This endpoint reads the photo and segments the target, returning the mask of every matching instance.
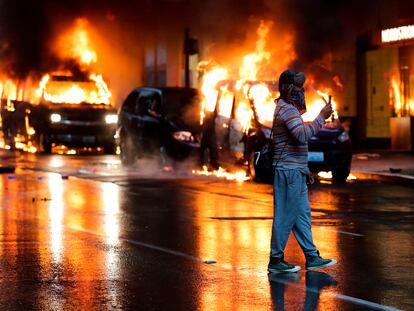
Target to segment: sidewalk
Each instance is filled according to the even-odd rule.
[[[385,177],[389,177],[401,179],[414,180],[414,154],[406,152],[394,152],[386,150],[379,151],[372,151],[356,153],[353,155],[351,171],[353,174],[372,175],[376,175]]]

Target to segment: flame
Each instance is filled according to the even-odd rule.
[[[390,107],[394,110],[395,116],[399,117],[414,116],[414,94],[408,94],[411,96],[406,96],[404,93],[404,84],[398,81],[400,80],[399,74],[395,74],[390,78],[389,89],[389,99]]]
[[[217,170],[211,171],[208,170],[207,166],[204,165],[202,169],[203,170],[192,170],[192,173],[196,175],[205,176],[215,176],[219,178],[225,178],[223,179],[240,182],[246,181],[251,179],[248,177],[245,171],[241,170],[234,173],[230,173],[221,167],[220,166]]]
[[[202,105],[200,113],[200,124],[202,124],[205,117],[206,113],[214,112],[216,104],[218,93],[216,86],[219,81],[227,79],[228,71],[224,68],[220,67],[216,67],[209,71],[204,74],[202,80],[201,92],[203,96],[201,105]],[[208,65],[208,62],[203,62],[198,65],[199,70],[204,66]]]
[[[330,171],[326,172],[328,171],[322,171],[318,173],[318,176],[323,179],[332,179],[333,177],[332,172]],[[357,177],[351,173],[347,178],[348,181],[353,180],[357,180]]]
[[[89,66],[90,65],[97,62],[97,53],[91,48],[89,32],[88,30],[89,24],[87,20],[83,18],[78,18],[75,22],[74,28],[65,35],[62,36],[58,45],[59,54],[61,54],[63,59],[68,58],[76,59],[80,64]]]
[[[329,89],[325,92],[323,92],[317,89],[316,93],[319,97],[315,98],[315,94],[310,94],[311,100],[307,102],[307,112],[302,115],[303,120],[306,122],[312,122],[319,114],[321,109],[325,106],[326,102],[324,102],[329,100]],[[334,111],[332,117],[334,120],[338,120],[337,103],[334,99],[333,96],[331,99],[332,107]]]
[[[240,69],[239,74],[240,78],[246,80],[256,80],[258,72],[260,68],[260,64],[264,61],[270,59],[271,53],[265,50],[267,38],[272,23],[266,23],[262,20],[259,27],[257,30],[258,39],[256,43],[256,48],[255,52],[249,54],[243,57],[243,63]]]
[[[250,102],[246,99],[242,99],[244,100],[239,100],[235,113],[236,120],[240,123],[242,132],[247,132],[250,127],[251,123],[251,120],[253,116],[253,110],[251,109]]]
[[[90,81],[53,81],[50,75],[48,73],[40,80],[39,87],[36,92],[37,96],[42,97],[46,101],[54,103],[59,103],[78,104],[82,103],[101,104],[110,104],[111,93],[101,75],[93,74],[89,76]]]
[[[256,84],[251,87],[249,91],[249,96],[254,102],[255,108],[259,122],[270,127],[273,121],[273,115],[275,107],[274,98],[279,96],[277,94],[273,94],[269,89],[264,83],[259,83],[261,84]]]

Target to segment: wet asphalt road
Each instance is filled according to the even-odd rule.
[[[161,173],[145,163],[135,170],[123,170],[116,156],[62,156],[18,155],[6,152],[1,155],[2,163],[17,165],[16,174],[0,174],[0,310],[361,310],[414,309],[414,187],[412,183],[400,183],[361,179],[342,185],[319,183],[312,186],[310,193],[314,240],[323,256],[337,259],[339,263],[320,272],[304,272],[268,277],[266,270],[272,219],[272,186],[250,182],[239,183],[210,177],[194,177],[189,170],[190,164],[173,173]],[[290,262],[304,267],[304,258],[295,240],[291,236],[285,257]]]

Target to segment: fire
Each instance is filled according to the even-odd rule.
[[[255,105],[255,109],[260,123],[270,126],[273,121],[273,114],[275,107],[274,99],[274,95],[264,83],[260,83],[252,86],[249,91],[249,98],[253,99]]]
[[[325,106],[326,102],[329,101],[329,89],[325,92],[323,92],[317,89],[316,93],[319,97],[315,98],[315,94],[311,94],[310,96],[311,100],[307,102],[307,112],[302,115],[302,119],[303,118],[305,122],[310,122],[314,120],[318,115],[319,114],[321,109]],[[334,120],[338,120],[337,104],[333,97],[331,99],[332,107],[334,111],[332,118]]]
[[[234,173],[230,173],[228,172],[224,169],[220,167],[217,170],[211,171],[208,170],[207,166],[203,166],[203,170],[192,170],[192,173],[196,175],[205,176],[215,176],[219,178],[223,178],[227,180],[242,182],[250,179],[251,178],[247,176],[245,171],[241,170]]]
[[[38,97],[42,97],[46,101],[54,103],[59,103],[78,104],[82,103],[99,104],[110,104],[111,93],[108,88],[101,75],[93,74],[89,76],[90,81],[70,81],[70,75],[67,80],[62,81],[58,80],[53,80],[49,74],[47,74],[40,80],[39,87],[36,92]]]
[[[44,75],[40,82],[36,92],[37,97],[53,103],[59,103],[78,104],[82,103],[99,104],[110,104],[111,93],[107,85],[102,76],[95,73],[87,75],[79,81],[73,77],[73,73],[68,72],[52,73]],[[57,47],[62,59],[75,59],[80,66],[81,64],[83,72],[89,72],[92,64],[98,61],[97,53],[91,47],[88,21],[85,19],[77,19],[74,28],[69,31],[60,37]]]
[[[268,62],[272,56],[271,52],[266,50],[267,39],[269,34],[272,23],[267,23],[262,21],[259,26],[256,32],[257,36],[256,44],[254,52],[249,53],[242,57],[242,64],[238,72],[238,76],[230,80],[230,76],[229,72],[225,67],[213,66],[210,70],[206,70],[210,63],[204,61],[199,63],[199,68],[202,68],[204,73],[201,84],[201,92],[203,95],[203,101],[201,113],[201,125],[206,113],[214,112],[217,104],[217,112],[220,116],[229,117],[232,112],[234,95],[237,97],[237,105],[234,112],[235,119],[240,125],[243,132],[247,132],[250,127],[252,119],[255,113],[259,122],[266,126],[271,127],[275,105],[275,100],[279,95],[274,88],[271,89],[268,82],[260,82],[263,74],[269,66]],[[303,115],[305,122],[313,121],[318,115],[328,99],[331,92],[329,89],[321,90],[316,90],[311,81],[307,87],[308,94],[306,94],[308,112]],[[286,68],[295,56],[293,53],[283,50],[283,54],[277,56],[281,63],[272,64],[272,68],[279,69]],[[336,101],[332,97],[332,104],[334,111],[333,119],[338,119],[337,105]],[[339,77],[335,75],[333,81],[341,90],[343,87]],[[290,36],[283,46],[289,46]],[[274,75],[272,77],[274,81]]]
[[[58,46],[58,51],[62,58],[76,59],[80,64],[88,66],[98,61],[97,54],[91,47],[90,38],[88,27],[89,25],[87,20],[83,18],[75,20],[75,25],[73,29],[68,33],[60,38]]]
[[[265,50],[267,38],[270,29],[271,23],[266,23],[262,20],[259,27],[257,30],[258,40],[256,43],[256,48],[255,52],[249,54],[243,57],[243,63],[240,69],[239,73],[240,79],[247,80],[253,80],[253,81],[257,79],[257,75],[260,68],[260,64],[264,61],[270,59],[271,53]]]
[[[414,116],[414,96],[409,97],[404,95],[401,88],[402,88],[401,83],[398,82],[399,78],[398,76],[393,76],[391,79],[389,89],[389,97],[390,105],[393,109],[395,114],[397,117]]]
[[[204,74],[202,80],[201,92],[203,96],[201,105],[202,105],[200,113],[200,124],[202,124],[206,113],[214,112],[216,104],[218,93],[216,86],[219,81],[227,79],[228,73],[226,69],[221,67],[216,67],[209,71]],[[198,71],[205,71],[204,67],[208,66],[210,64],[207,62],[201,62],[198,66]]]
[[[331,171],[325,172],[327,171],[322,171],[318,173],[318,176],[323,179],[332,179],[333,177],[332,173]],[[357,180],[357,177],[351,173],[347,178],[347,181],[356,180]]]
[[[239,122],[243,131],[248,131],[253,114],[249,99],[248,91],[250,87],[249,80],[256,80],[259,72],[264,62],[270,59],[271,53],[265,50],[267,38],[272,23],[266,23],[262,21],[257,30],[257,38],[255,51],[242,57],[242,65],[239,70],[238,77],[236,80],[236,85],[231,87],[225,84],[218,87],[218,82],[228,79],[229,75],[228,70],[224,67],[214,66],[209,70],[205,69],[209,67],[209,63],[205,61],[199,63],[198,69],[205,72],[202,79],[201,88],[201,92],[203,95],[202,108],[200,114],[202,124],[206,113],[214,112],[217,103],[219,91],[221,91],[221,95],[218,104],[218,114],[225,117],[230,117],[232,110],[235,91],[243,91],[244,95],[242,99],[239,98],[235,113],[236,120]],[[259,91],[254,91],[254,97]],[[261,117],[265,113],[260,113]]]

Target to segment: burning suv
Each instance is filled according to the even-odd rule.
[[[52,152],[52,147],[62,145],[69,148],[82,147],[102,147],[106,153],[115,153],[115,135],[117,119],[117,114],[110,102],[110,93],[101,76],[92,74],[88,76],[84,74],[74,75],[67,72],[44,75],[37,90],[32,94],[27,90],[22,90],[26,93],[26,98],[12,99],[3,91],[1,106],[2,127],[5,143],[12,148],[18,148],[30,151],[37,151],[47,153]]]
[[[162,165],[168,164],[170,160],[183,160],[199,149],[198,135],[199,131],[199,95],[197,89],[174,87],[140,87],[133,90],[126,98],[119,113],[119,119],[116,137],[121,150],[121,164],[128,166],[134,164],[135,159],[150,155],[160,155]]]
[[[216,86],[217,91],[216,104],[212,111],[204,113],[206,117],[205,124],[213,124],[214,131],[206,131],[203,127],[203,134],[207,136],[202,139],[207,141],[206,148],[201,148],[203,162],[230,161],[236,159],[237,163],[247,165],[247,171],[253,179],[268,182],[273,181],[272,159],[258,156],[262,149],[270,139],[275,104],[273,99],[277,97],[277,83],[272,81],[245,81],[242,86],[238,81],[226,80],[219,82]],[[333,181],[345,181],[349,175],[352,156],[350,139],[347,133],[337,118],[328,122],[309,142],[309,155],[308,162],[311,172],[332,171]],[[307,111],[310,112],[303,116],[305,121],[313,120],[314,116],[310,116],[313,111]],[[320,111],[321,106],[311,104],[310,110]]]

